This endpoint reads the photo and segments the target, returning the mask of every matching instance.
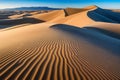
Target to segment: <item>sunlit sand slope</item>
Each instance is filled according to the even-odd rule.
[[[99,37],[103,38],[107,38],[104,41],[108,40],[108,38],[111,40],[115,41],[115,40],[109,37],[104,34],[95,32],[101,36],[95,36],[95,35],[92,30],[87,29],[83,29],[82,31],[78,29],[73,26],[65,25],[57,25],[44,23],[42,24],[37,24],[9,30],[3,31],[0,32],[0,78],[4,80],[22,80],[20,79],[27,80],[119,80],[120,78],[120,68],[119,70],[120,65],[119,62],[120,60],[118,56],[115,56],[119,54],[114,54],[115,50],[112,52],[109,48],[99,47],[99,45],[95,44],[90,39],[97,40],[96,43],[102,43],[102,39],[99,40]],[[116,40],[119,45],[120,40]],[[115,46],[118,46],[117,43],[116,41]]]
[[[31,17],[45,21],[57,20],[65,17],[65,15],[64,10],[54,10],[56,11],[52,11],[47,13],[39,14],[31,16]]]

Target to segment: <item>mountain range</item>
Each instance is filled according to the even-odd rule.
[[[42,10],[60,10],[62,8],[57,8],[45,7],[20,7],[16,8],[11,8],[1,9],[4,10],[8,10],[12,11],[16,10],[25,11],[29,11],[27,10],[31,11]]]

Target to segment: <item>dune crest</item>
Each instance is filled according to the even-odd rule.
[[[70,16],[70,15],[78,13],[89,10],[93,10],[97,8],[99,8],[95,5],[91,5],[93,6],[88,6],[84,8],[68,8],[64,9],[64,10],[66,14],[66,16]]]

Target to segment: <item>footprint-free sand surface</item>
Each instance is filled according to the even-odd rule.
[[[81,9],[77,9],[71,8],[63,10],[52,11],[47,13],[39,14],[32,15],[31,17],[35,19],[45,21],[41,23],[39,23],[26,25],[22,26],[22,25],[17,27],[13,26],[13,28],[5,28],[0,30],[0,80],[120,80],[120,31],[120,26],[119,21],[116,21],[120,18],[114,19],[113,20],[114,17],[107,16],[107,20],[105,16],[105,14],[109,12],[108,11],[106,13],[102,14],[98,11],[99,15],[102,15],[102,17],[97,14],[94,14],[98,16],[94,16],[90,14],[88,15],[89,12],[98,9],[97,6],[92,6]],[[112,14],[117,14],[114,12],[110,12]],[[70,11],[69,15],[65,15]],[[114,20],[115,21],[111,22],[111,17],[113,21]]]

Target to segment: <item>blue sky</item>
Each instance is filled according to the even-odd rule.
[[[120,0],[0,0],[0,6],[1,10],[3,8],[9,8],[18,7],[22,7],[37,6],[41,6],[56,7],[64,8],[67,7],[82,7],[92,5],[97,5],[104,8],[116,8],[120,9]]]

